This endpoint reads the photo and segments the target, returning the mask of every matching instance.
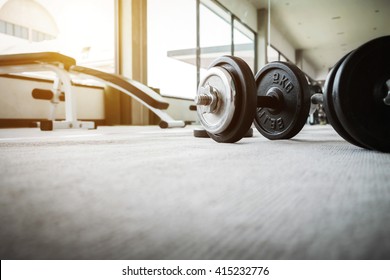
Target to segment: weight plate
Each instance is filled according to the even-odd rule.
[[[203,93],[207,94],[212,104],[206,105],[197,105],[197,111],[198,117],[205,130],[211,133],[215,134],[223,132],[228,128],[232,120],[235,110],[235,102],[236,88],[231,74],[226,69],[216,66],[208,69],[208,70],[198,89],[198,94],[195,100],[197,102],[200,97]]]
[[[194,137],[199,138],[209,138],[209,136],[206,130],[204,129],[199,128],[195,128],[193,131],[193,133]],[[247,138],[253,137],[253,130],[251,127],[246,134],[245,133],[244,137]]]
[[[337,62],[328,74],[324,87],[324,105],[327,119],[337,133],[344,139],[350,143],[360,147],[366,148],[353,138],[343,127],[343,126],[338,119],[337,115],[334,108],[333,98],[332,95],[334,82],[337,71],[344,60],[348,57],[349,53]]]
[[[216,59],[210,66],[205,78],[201,81],[200,88],[209,85],[218,91],[218,104],[215,112],[205,112],[203,106],[197,106],[197,110],[198,116],[202,124],[211,138],[218,142],[227,143],[233,143],[242,139],[249,129],[253,120],[256,108],[256,87],[252,71],[245,61],[237,57],[227,56],[223,56]],[[218,123],[218,129],[210,128],[213,124]],[[228,86],[226,83],[226,78],[229,82]],[[215,69],[218,70],[216,75]]]
[[[209,138],[209,136],[206,130],[201,128],[195,128],[193,131],[193,133],[194,137],[199,138]]]
[[[346,58],[337,71],[333,88],[333,98],[335,110],[338,118],[343,125],[344,129],[357,141],[364,146],[376,150],[386,152],[390,152],[390,106],[385,104],[384,98],[388,96],[390,89],[386,84],[390,79],[390,36],[385,36],[370,41],[357,49]]]
[[[251,127],[244,136],[245,138],[249,138],[253,137],[253,128]]]
[[[261,96],[274,95],[279,99],[280,105],[277,109],[266,108],[258,105],[255,117],[254,123],[259,132],[267,138],[272,140],[283,139],[288,139],[294,137],[303,127],[308,117],[310,108],[310,90],[309,85],[305,76],[299,68],[292,64],[284,62],[272,62],[263,67],[257,74],[255,78],[257,89],[257,96]]]

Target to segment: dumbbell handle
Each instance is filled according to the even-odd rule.
[[[276,109],[280,106],[280,102],[276,96],[257,96],[257,107],[262,107],[267,108]],[[315,93],[317,94],[312,95],[311,98],[311,104],[317,105],[318,104],[323,104],[323,94]]]
[[[277,96],[278,95],[270,95],[268,96],[257,96],[257,107],[261,107],[265,108],[276,109],[282,104]],[[211,94],[202,93],[197,96],[196,95],[195,101],[196,105],[202,105],[206,106],[210,104],[211,104],[212,100],[213,99]],[[322,104],[323,102],[323,95],[321,94],[313,94],[311,98],[311,103],[314,104]]]
[[[267,108],[276,109],[280,106],[280,102],[276,96],[257,96],[257,105],[258,109],[260,107]]]
[[[280,104],[279,100],[274,96],[257,96],[257,107],[262,107],[274,109],[278,107]],[[210,94],[201,93],[195,97],[195,101],[196,105],[200,105],[207,106],[211,104],[212,100],[212,95]]]

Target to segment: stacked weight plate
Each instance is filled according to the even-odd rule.
[[[390,105],[386,104],[386,98],[390,98],[390,36],[385,36],[369,41],[340,60],[329,73],[326,81],[324,93],[324,103],[329,122],[344,139],[355,145],[369,149],[385,152],[390,152]]]

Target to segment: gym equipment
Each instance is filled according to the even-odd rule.
[[[240,58],[229,56],[223,56],[218,58],[211,64],[199,86],[195,101],[197,105],[197,114],[201,123],[211,138],[218,142],[227,143],[233,143],[238,141],[248,132],[254,117],[256,106],[256,84],[249,66]]]
[[[347,141],[362,148],[372,149],[384,152],[390,152],[390,36],[385,36],[367,42],[340,60],[329,73],[326,80],[324,94],[318,94],[310,95],[310,87],[305,76],[295,65],[282,62],[273,62],[266,65],[256,74],[255,81],[257,94],[254,124],[261,134],[270,139],[287,139],[296,135],[302,128],[306,121],[309,111],[313,112],[316,104],[323,104],[329,121],[336,131]],[[243,85],[252,85],[253,76],[241,70],[245,62],[241,61],[239,69],[234,63],[228,63],[229,67],[225,67],[225,72],[215,68],[218,62],[212,64],[198,91],[195,101],[201,122],[209,135],[216,141],[221,142],[217,137],[220,133],[234,135],[230,139],[240,140],[245,133],[231,126],[232,116],[252,116],[252,111],[247,112],[235,104],[238,99],[253,100],[252,86],[242,87],[242,79],[246,80]],[[225,57],[226,61],[239,61],[239,58]],[[233,72],[239,73],[240,79],[234,78]],[[252,106],[247,106],[247,110],[252,110]],[[242,88],[249,88],[245,92]],[[220,77],[218,80],[212,77]],[[241,96],[246,94],[247,98]]]
[[[344,139],[354,145],[364,148],[361,144],[354,139],[343,127],[338,118],[334,107],[333,96],[332,97],[333,91],[333,85],[336,74],[341,64],[345,59],[349,55],[345,55],[342,59],[338,61],[330,71],[326,79],[324,87],[323,102],[325,109],[326,115],[329,122],[338,134]]]
[[[308,83],[302,72],[293,64],[281,62],[274,62],[267,65],[260,70],[255,79],[248,65],[240,58],[228,56],[224,56],[219,58],[210,65],[205,77],[200,84],[195,100],[198,116],[201,123],[211,138],[218,142],[236,142],[243,138],[255,118],[255,127],[266,137],[270,139],[285,139],[293,137],[302,129],[308,115],[310,107],[310,91]]]
[[[82,77],[86,77],[95,79],[109,85],[130,96],[142,104],[149,109],[161,119],[159,126],[163,128],[186,127],[186,122],[179,120],[175,120],[165,111],[170,105],[158,94],[150,88],[138,82],[119,75],[107,73],[97,70],[85,67],[75,65],[70,68],[70,72],[78,75]]]
[[[52,90],[54,96],[51,100],[51,111],[48,119],[52,122],[50,126],[45,125],[40,129],[44,130],[47,128],[79,128],[94,129],[95,125],[94,122],[77,121],[76,102],[73,94],[71,78],[68,72],[71,66],[76,64],[76,62],[73,58],[54,52],[44,52],[42,53],[30,53],[7,55],[0,55],[0,74],[31,72],[50,71],[55,73]],[[55,113],[59,98],[59,97],[63,91],[65,95],[65,121],[55,121]]]
[[[314,84],[315,85],[310,85],[311,96],[315,95],[316,94],[323,94],[321,86]],[[317,107],[318,104],[320,104],[322,103],[317,101],[315,102],[314,103],[312,99],[312,101],[309,113],[310,115],[314,113],[318,108]]]
[[[303,128],[309,114],[310,106],[310,89],[306,78],[301,70],[293,64],[284,62],[273,62],[268,64],[257,73],[255,78],[257,87],[257,110],[254,122],[257,129],[262,135],[271,140],[282,139],[288,139],[293,137]]]
[[[40,53],[31,53],[8,55],[0,55],[0,75],[5,74],[26,72],[53,71],[56,75],[51,93],[40,91],[33,92],[33,97],[40,99],[49,99],[51,102],[51,112],[48,121],[41,122],[41,130],[50,130],[58,128],[83,128],[92,129],[96,128],[94,122],[77,121],[76,104],[72,89],[72,83],[70,73],[81,76],[87,76],[91,78],[99,80],[111,86],[132,97],[148,108],[161,119],[160,128],[183,127],[187,124],[183,121],[175,120],[165,112],[169,105],[163,98],[148,87],[140,83],[118,75],[106,73],[96,70],[76,65],[76,61],[72,58],[55,52],[44,52]],[[55,121],[55,113],[57,105],[62,98],[65,102],[65,114],[66,116],[64,121]]]
[[[328,75],[325,86],[324,102],[325,108],[329,121],[335,129],[343,138],[351,143],[360,147],[385,152],[390,152],[390,125],[389,121],[390,113],[390,36],[379,37],[364,44],[341,59],[333,68]]]
[[[57,96],[54,95],[53,91],[44,89],[33,89],[32,93],[32,97],[35,99],[46,100],[53,100],[53,98],[57,97]],[[59,101],[65,102],[65,94],[66,93],[62,92],[61,93],[58,97],[58,102]]]
[[[210,138],[210,137],[206,130],[202,128],[194,128],[193,133],[194,137],[201,138]],[[247,133],[242,137],[247,138],[253,137],[253,128],[250,128]]]

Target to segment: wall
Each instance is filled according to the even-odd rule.
[[[310,78],[315,79],[318,77],[317,73],[314,67],[304,58],[302,60],[302,64],[297,66],[307,74]]]
[[[271,45],[284,55],[286,58],[293,62],[295,62],[296,61],[295,50],[294,48],[289,41],[286,40],[282,33],[279,32],[271,23],[271,27],[270,36]]]

